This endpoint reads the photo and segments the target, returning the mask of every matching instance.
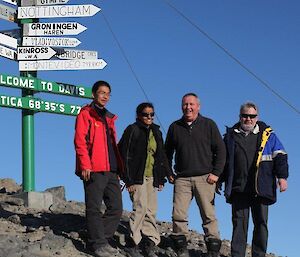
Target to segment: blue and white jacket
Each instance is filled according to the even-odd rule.
[[[255,187],[255,195],[261,197],[266,204],[270,205],[276,202],[276,197],[277,179],[282,178],[287,179],[288,175],[288,169],[287,154],[278,138],[271,128],[262,122],[258,121],[257,126],[259,129],[258,135],[260,144],[258,144],[258,148],[256,154]],[[235,149],[235,143],[234,136],[235,130],[239,128],[240,124],[238,123],[231,128],[227,128],[227,131],[224,137],[224,141],[226,145],[227,154],[226,163],[220,182],[225,182],[225,190],[224,192],[227,202],[231,202],[232,189],[234,174],[235,161],[234,157]]]

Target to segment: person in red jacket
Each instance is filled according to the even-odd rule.
[[[94,255],[98,257],[110,257],[118,255],[118,250],[112,247],[109,242],[118,226],[122,212],[122,202],[121,191],[119,181],[119,173],[122,169],[122,163],[120,155],[118,151],[116,140],[116,132],[114,123],[117,118],[115,114],[110,113],[105,107],[109,100],[111,95],[111,87],[106,81],[97,81],[92,88],[93,99],[92,103],[82,108],[76,119],[75,134],[74,140],[76,155],[76,173],[83,181],[85,194],[86,216],[86,220],[88,237],[87,242]],[[101,210],[102,200],[106,206],[106,211],[102,214]]]

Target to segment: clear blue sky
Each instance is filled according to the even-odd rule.
[[[202,103],[201,113],[215,120],[223,135],[226,125],[231,126],[238,118],[239,105],[248,100],[255,101],[260,108],[260,119],[271,125],[278,135],[289,154],[290,174],[288,192],[279,195],[277,203],[269,209],[269,244],[268,251],[277,255],[293,257],[299,256],[299,233],[300,229],[298,200],[300,175],[299,148],[300,115],[258,82],[162,0],[142,1],[138,0],[122,1],[84,1],[70,0],[69,4],[95,4],[103,10],[92,18],[49,19],[48,22],[69,21],[78,21],[89,29],[76,37],[83,42],[77,49],[96,50],[108,64],[104,70],[76,71],[57,71],[39,72],[38,77],[42,79],[72,84],[90,86],[97,80],[106,80],[112,84],[112,97],[108,108],[119,116],[117,123],[117,130],[119,138],[127,125],[135,120],[134,110],[138,103],[147,100],[131,71],[105,21],[103,15],[107,18],[141,84],[147,96],[154,104],[163,131],[167,130],[170,123],[181,116],[180,102],[182,95],[188,92],[198,93]],[[300,4],[298,0],[283,1],[279,0],[223,1],[172,0],[171,3],[230,52],[299,110],[300,58]],[[73,147],[74,117],[42,113],[37,113],[35,119],[36,191],[42,191],[47,188],[61,185],[65,186],[68,200],[83,201],[83,190],[81,181],[74,175],[74,151]],[[22,180],[21,137],[21,110],[1,108],[0,113],[1,124],[0,129],[1,145],[0,149],[1,177],[12,177],[20,184]],[[231,209],[219,195],[216,202],[221,235],[225,239],[231,239]],[[159,195],[158,219],[170,221],[172,206],[172,185],[167,185]],[[43,99],[72,103],[84,104],[90,102],[85,99],[54,95],[44,93],[35,95]],[[17,63],[0,57],[0,73],[19,75]],[[202,233],[200,216],[194,201],[189,212],[190,227]],[[20,97],[20,90],[0,87],[0,93]],[[15,24],[0,20],[0,30],[17,28]],[[125,209],[132,209],[127,192],[123,192]]]

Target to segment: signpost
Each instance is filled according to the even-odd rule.
[[[72,105],[63,103],[41,100],[36,98],[28,97],[18,97],[12,96],[0,95],[0,106],[5,107],[24,109],[25,109],[38,112],[44,112],[60,114],[69,115],[74,115],[74,116],[78,115],[79,111],[80,111],[81,107],[77,105]]]
[[[30,23],[24,24],[24,26],[23,30],[24,36],[54,36],[73,35],[77,35],[82,32],[86,30],[87,28],[79,23],[75,22],[61,22],[57,23]]]
[[[15,48],[16,49],[18,44],[17,43],[17,39],[14,38],[1,33],[0,34],[0,44],[2,44],[12,48]]]
[[[34,6],[22,7],[18,7],[18,18],[21,19],[27,18],[31,19],[36,18],[50,18],[77,17],[86,17],[93,16],[98,12],[101,10],[101,9],[93,5],[88,4],[90,5],[64,5],[42,6]]]
[[[34,6],[39,5],[37,6],[50,5],[56,5],[65,4],[69,2],[69,0],[21,0],[21,5],[24,6]]]
[[[15,22],[16,20],[16,9],[13,8],[2,4],[0,4],[0,18],[1,18],[8,21]]]
[[[92,99],[92,91],[90,87],[77,86],[64,83],[47,81],[43,80],[37,78],[37,71],[42,70],[72,70],[95,69],[102,69],[108,64],[102,59],[98,59],[98,53],[94,51],[71,49],[77,46],[81,43],[77,38],[67,37],[55,37],[58,36],[77,35],[86,30],[86,27],[76,22],[39,23],[38,18],[45,18],[86,17],[94,15],[102,9],[90,4],[78,5],[66,5],[70,0],[2,0],[8,3],[17,6],[17,10],[6,5],[0,4],[0,19],[18,23],[19,29],[0,32],[0,56],[10,59],[18,61],[19,65],[20,76],[13,76],[0,73],[0,86],[4,86],[10,88],[17,88],[22,90],[22,97],[2,95],[0,93],[0,106],[5,107],[22,109],[22,170],[23,174],[22,179],[23,191],[28,192],[35,190],[34,136],[34,114],[37,112],[46,112],[67,115],[77,115],[81,107],[77,105],[68,104],[52,101],[43,100],[33,97],[35,93],[43,92]],[[51,59],[53,56],[56,60]]]
[[[18,47],[17,50],[17,59],[20,60],[40,60],[49,59],[56,54],[56,51],[54,50],[50,47],[28,47],[24,46],[26,47]]]
[[[10,75],[2,74],[0,72],[0,85],[7,87],[23,89],[29,89],[38,92],[44,92],[63,95],[78,97],[85,98],[92,98],[92,92],[91,88],[78,85],[72,85],[60,82],[53,82],[39,79],[32,77],[31,78],[25,77],[19,77]]]
[[[12,60],[16,60],[17,55],[16,51],[11,49],[4,46],[1,46],[0,44],[0,56],[2,56]]]
[[[73,70],[94,69],[102,69],[108,64],[102,59],[98,59],[94,60],[59,60],[37,61],[20,61],[19,64],[19,70],[22,71],[29,71],[50,70]]]
[[[95,51],[80,50],[68,49],[63,49],[61,53],[59,51],[57,52],[56,57],[60,59],[73,60],[77,60],[81,59],[83,60],[87,59],[92,60],[90,59],[96,60],[98,57],[98,53]]]
[[[23,37],[22,45],[25,46],[41,46],[60,47],[74,47],[78,46],[81,42],[76,38],[71,38],[53,37]]]

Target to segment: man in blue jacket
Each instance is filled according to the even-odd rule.
[[[287,155],[281,143],[272,129],[263,122],[258,121],[258,108],[254,103],[248,102],[241,106],[239,118],[239,122],[232,127],[227,129],[224,139],[227,151],[227,158],[224,171],[220,180],[225,182],[225,195],[227,202],[232,205],[232,216],[233,230],[231,246],[231,257],[245,257],[250,208],[254,225],[252,244],[252,257],[264,257],[267,249],[268,233],[268,228],[267,224],[268,216],[268,205],[276,203],[276,193],[277,183],[281,192],[287,191],[287,184],[288,170]]]

